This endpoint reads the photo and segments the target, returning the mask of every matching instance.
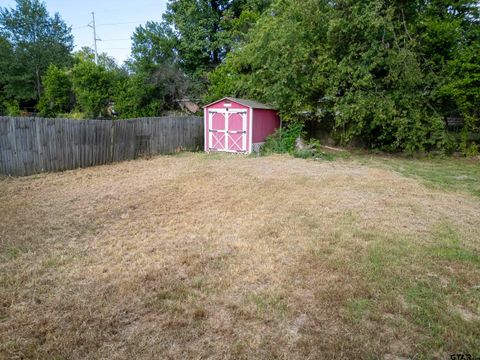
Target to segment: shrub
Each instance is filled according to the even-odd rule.
[[[295,149],[295,142],[297,138],[304,135],[303,124],[296,122],[292,122],[285,128],[278,129],[275,133],[267,137],[264,145],[262,146],[260,151],[262,155],[266,155],[274,153],[293,153]]]
[[[7,116],[18,116],[22,113],[21,112],[19,105],[17,101],[13,101],[7,102],[9,101],[5,102],[4,102],[3,106],[5,110],[4,110]]]

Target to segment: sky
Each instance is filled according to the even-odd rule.
[[[91,11],[95,13],[97,36],[102,41],[97,41],[98,53],[105,52],[116,59],[117,63],[121,64],[130,56],[131,37],[136,27],[149,21],[160,21],[163,13],[165,12],[167,0],[137,0],[133,1],[97,0],[43,0],[51,16],[57,11],[63,20],[72,28],[72,33],[75,38],[75,51],[84,46],[89,46],[93,48],[93,30],[87,25],[93,21]],[[11,8],[16,6],[15,0],[0,0],[0,6]]]

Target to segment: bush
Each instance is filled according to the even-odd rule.
[[[303,124],[296,122],[291,122],[286,128],[282,128],[278,129],[275,133],[267,137],[265,144],[261,148],[260,153],[263,155],[268,155],[274,153],[293,153],[295,149],[295,142],[298,137],[302,137],[304,134],[303,128]]]
[[[305,135],[303,128],[303,124],[296,122],[294,123],[290,123],[285,129],[279,129],[273,134],[267,138],[265,144],[261,147],[260,152],[261,155],[267,155],[275,153],[288,153],[297,158],[310,159],[321,159],[331,161],[335,159],[335,155],[322,151],[320,142],[315,139],[310,139],[306,144],[305,148],[301,149],[296,149],[296,139]]]
[[[17,101],[11,101],[9,102],[4,102],[3,106],[4,108],[4,110],[7,116],[18,116],[22,113],[21,112],[19,105]]]

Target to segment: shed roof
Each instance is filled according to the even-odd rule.
[[[230,97],[226,97],[204,106],[204,108],[214,104],[223,100],[229,100],[251,108],[257,109],[261,109],[276,110],[276,108],[272,106],[265,104],[252,100],[237,98]]]

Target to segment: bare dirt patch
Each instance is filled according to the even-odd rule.
[[[0,269],[0,353],[6,358],[224,358],[323,358],[440,356],[476,347],[479,337],[475,317],[467,320],[447,310],[463,330],[452,337],[447,326],[450,320],[434,310],[458,305],[473,315],[478,305],[474,289],[480,277],[476,254],[480,251],[480,201],[472,196],[429,189],[417,181],[388,170],[361,165],[353,161],[317,162],[279,156],[251,158],[224,155],[186,154],[65,172],[0,181],[0,234],[2,251]],[[424,313],[439,329],[434,332],[422,323]]]

